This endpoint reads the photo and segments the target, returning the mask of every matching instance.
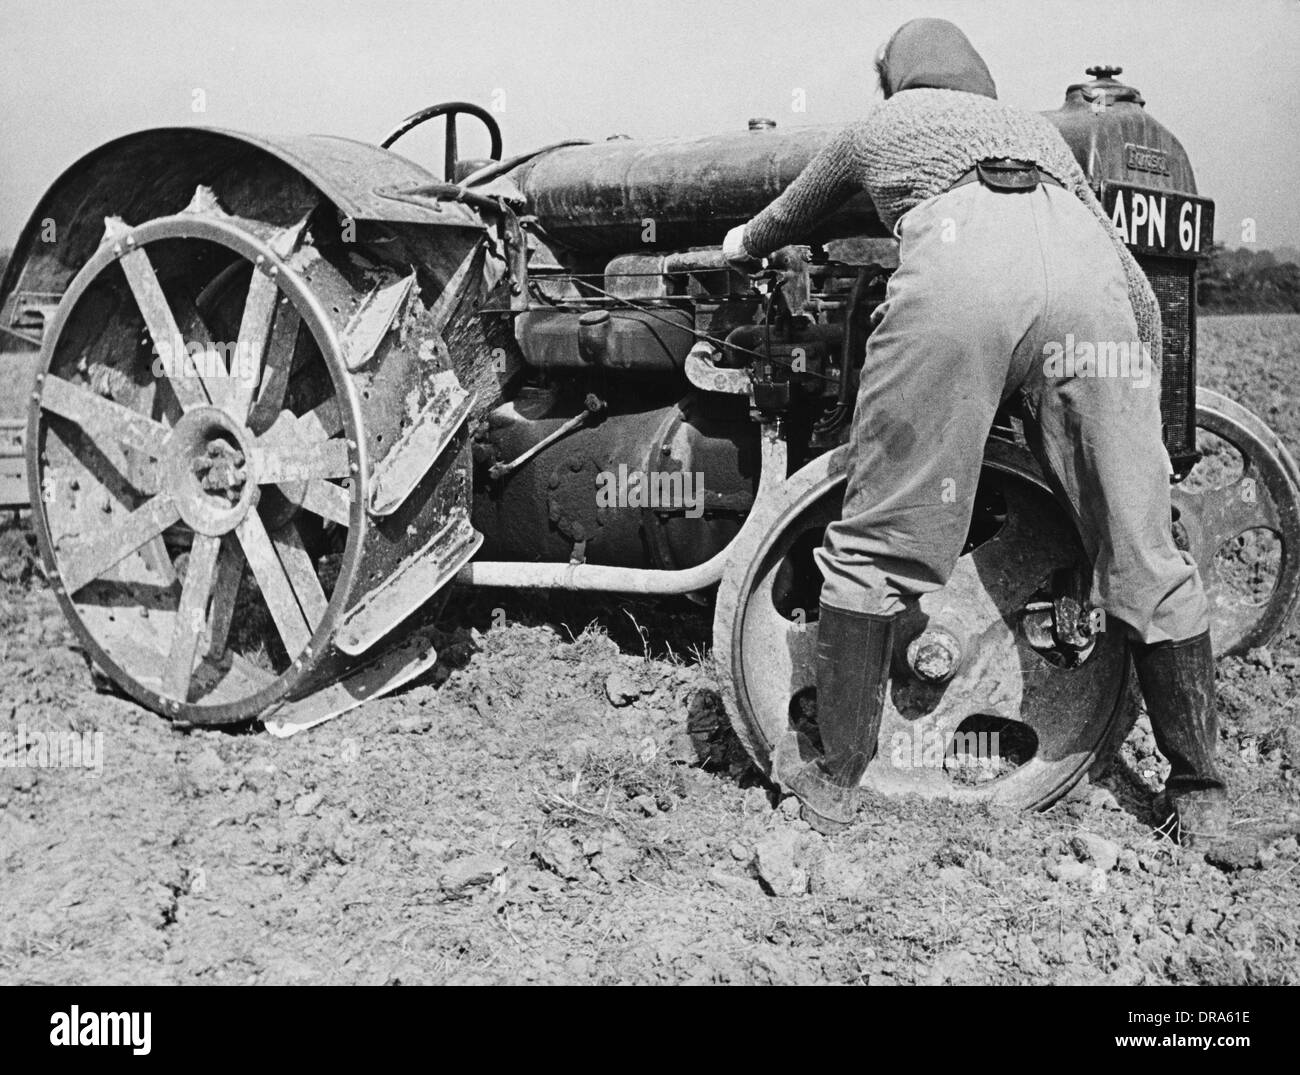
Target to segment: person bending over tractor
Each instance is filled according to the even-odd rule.
[[[1057,495],[1069,508],[1093,567],[1091,599],[1127,631],[1157,745],[1171,766],[1162,801],[1174,835],[1188,845],[1225,838],[1229,817],[1225,783],[1216,766],[1215,674],[1205,593],[1192,556],[1177,547],[1171,532],[1170,462],[1162,440],[1158,377],[1139,387],[1126,378],[1047,375],[1043,356],[1064,340],[1142,341],[1157,364],[1162,330],[1154,293],[1141,269],[1107,219],[1064,139],[1044,117],[999,102],[988,68],[960,29],[945,20],[917,19],[899,27],[875,58],[884,103],[833,139],[778,198],[724,240],[724,254],[741,265],[806,237],[820,220],[863,189],[899,242],[899,260],[868,340],[851,431],[842,517],[829,526],[816,558],[823,578],[816,652],[817,721],[824,752],[787,779],[809,822],[827,832],[853,816],[856,789],[876,749],[897,615],[906,602],[946,585],[967,536],[986,438],[1000,404],[1013,401],[1024,418],[1026,437]]]

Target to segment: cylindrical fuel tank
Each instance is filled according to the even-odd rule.
[[[842,128],[830,125],[784,129],[763,127],[730,134],[648,140],[617,140],[594,145],[566,147],[534,158],[512,173],[548,238],[581,252],[617,252],[647,248],[675,249],[718,243],[729,228],[745,222],[784,190],[814,156]],[[886,234],[867,195],[858,195],[823,224],[824,237]]]
[[[843,127],[832,125],[780,128],[759,126],[743,132],[695,137],[646,140],[621,139],[593,145],[565,147],[534,158],[514,171],[514,178],[548,237],[575,251],[601,254],[651,248],[674,249],[719,243],[728,229],[745,222],[785,189],[813,157]],[[1187,156],[1176,139],[1145,111],[1140,93],[1110,77],[1120,69],[1101,67],[1098,79],[1069,86],[1063,107],[1043,114],[1060,129],[1091,181],[1124,181],[1194,194],[1195,186]],[[858,195],[821,224],[813,239],[887,235],[866,195]]]

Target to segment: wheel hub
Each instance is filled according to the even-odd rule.
[[[946,682],[954,675],[962,659],[963,651],[961,643],[952,632],[942,627],[931,626],[911,641],[907,648],[907,664],[913,674],[919,679],[934,683]]]
[[[173,428],[166,444],[162,474],[162,488],[173,498],[182,520],[198,533],[216,537],[234,530],[257,501],[258,482],[249,472],[253,452],[251,432],[219,408],[206,405],[184,413]]]

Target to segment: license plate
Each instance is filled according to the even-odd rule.
[[[1103,188],[1102,205],[1112,224],[1135,253],[1194,258],[1209,252],[1213,241],[1214,201],[1189,195],[1109,182]]]

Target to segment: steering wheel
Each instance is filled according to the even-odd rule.
[[[446,114],[447,122],[445,145],[445,182],[455,183],[455,171],[458,160],[457,115],[462,113],[474,116],[488,129],[491,142],[489,155],[492,160],[500,161],[502,150],[502,138],[498,123],[486,109],[469,102],[445,102],[421,110],[404,119],[380,144],[382,148],[388,149],[403,135],[428,120]]]

